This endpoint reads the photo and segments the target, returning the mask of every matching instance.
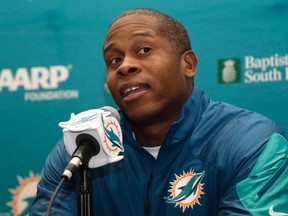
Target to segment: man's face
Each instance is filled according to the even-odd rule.
[[[107,83],[111,93],[116,103],[132,122],[139,123],[151,122],[167,118],[175,118],[182,106],[186,101],[192,91],[191,74],[188,75],[186,70],[185,57],[179,55],[176,50],[173,50],[169,41],[158,32],[157,21],[154,17],[143,15],[130,15],[119,19],[112,25],[107,34],[103,47],[107,73]],[[189,81],[186,80],[189,75]]]

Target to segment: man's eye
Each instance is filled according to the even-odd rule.
[[[145,54],[151,51],[151,48],[147,47],[144,47],[140,49],[139,52],[141,54]]]
[[[110,60],[110,64],[116,64],[120,62],[121,60],[121,58],[117,57],[119,58],[114,58]]]

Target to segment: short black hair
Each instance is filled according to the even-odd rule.
[[[110,28],[113,24],[115,22],[119,19],[126,16],[139,14],[141,15],[145,15],[155,17],[158,21],[159,27],[159,31],[164,37],[170,41],[172,48],[174,48],[180,55],[184,53],[185,51],[190,50],[192,49],[190,41],[189,36],[185,28],[179,21],[172,17],[166,14],[152,9],[144,8],[135,8],[137,9],[132,9],[127,11],[123,13],[114,20],[110,26]]]

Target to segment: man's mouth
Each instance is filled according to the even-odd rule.
[[[123,98],[124,98],[131,95],[144,90],[148,89],[148,85],[140,83],[136,83],[138,84],[131,84],[125,85],[120,88],[120,93],[122,97]]]

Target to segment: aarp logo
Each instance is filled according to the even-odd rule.
[[[28,68],[22,67],[19,68],[14,71],[12,69],[6,68],[2,69],[0,73],[0,92],[6,89],[11,92],[17,91],[22,86],[24,90],[57,89],[60,83],[65,81],[69,78],[70,70],[72,66],[71,65],[67,66],[61,65],[56,65],[48,67],[41,66]]]

